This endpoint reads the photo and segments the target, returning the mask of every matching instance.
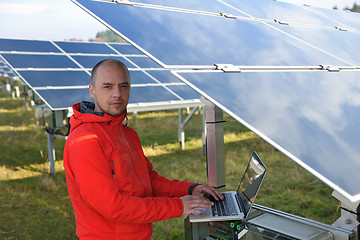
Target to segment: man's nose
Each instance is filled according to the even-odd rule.
[[[119,87],[115,87],[112,93],[112,97],[116,97],[114,98],[120,97],[122,93],[121,92],[121,88]]]

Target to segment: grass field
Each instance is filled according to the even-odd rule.
[[[22,98],[14,100],[9,96],[0,93],[0,212],[0,239],[75,239],[75,221],[71,203],[67,192],[65,175],[62,165],[62,153],[65,141],[57,138],[54,144],[56,151],[56,176],[49,175],[49,166],[47,156],[47,142],[45,133],[36,123],[33,109],[25,110]],[[235,189],[247,161],[255,149],[268,167],[268,172],[257,199],[255,203],[330,224],[339,217],[339,202],[331,196],[332,190],[304,170],[237,122],[225,115],[225,125],[226,182],[228,189]],[[182,151],[177,140],[177,132],[178,122],[177,111],[164,111],[162,112],[139,113],[137,119],[129,118],[129,125],[137,130],[144,147],[144,152],[153,163],[156,170],[165,177],[206,183],[206,159],[202,151],[201,135],[202,127],[202,117],[198,115],[194,116],[185,128],[186,138],[186,150]],[[183,239],[184,226],[182,217],[154,224],[154,232],[153,239]],[[237,166],[240,162],[240,171]]]

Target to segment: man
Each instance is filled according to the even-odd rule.
[[[127,106],[130,93],[130,78],[129,73],[125,65],[117,60],[108,59],[98,63],[92,70],[91,83],[89,87],[90,94],[95,103],[84,102],[73,105],[74,114],[70,120],[71,130],[64,149],[64,165],[69,193],[74,209],[76,219],[77,235],[80,239],[151,239],[152,231],[152,222],[164,220],[194,213],[202,213],[197,207],[210,207],[213,203],[202,196],[206,193],[210,194],[217,200],[223,197],[213,188],[207,186],[184,181],[166,179],[153,170],[152,164],[144,155],[140,141],[135,131],[122,122],[126,119]]]

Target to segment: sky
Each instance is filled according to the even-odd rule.
[[[96,20],[83,10],[76,5],[70,0],[0,0],[0,38],[10,38],[36,40],[55,40],[59,41],[68,40],[73,38],[80,39],[87,41],[95,37],[97,32],[106,30],[107,28]],[[332,8],[336,5],[340,9],[347,7],[352,7],[355,1],[360,5],[360,0],[282,0],[299,4],[305,3],[310,5],[319,7]]]

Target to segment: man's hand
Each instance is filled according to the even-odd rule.
[[[209,194],[213,196],[216,201],[223,200],[223,196],[214,188],[206,185],[198,185],[197,187],[193,189],[192,194],[193,195],[197,195],[204,196],[205,194]]]
[[[203,208],[210,208],[214,203],[204,197],[200,195],[187,195],[180,198],[181,199],[183,203],[184,209],[183,215],[188,215],[193,213],[198,214],[204,213],[203,212],[203,210],[197,209],[195,209],[200,207]]]

